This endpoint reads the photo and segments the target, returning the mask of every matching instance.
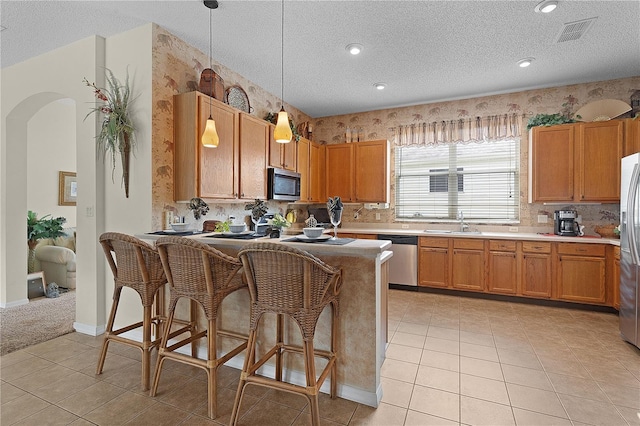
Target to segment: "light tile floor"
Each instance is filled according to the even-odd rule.
[[[587,425],[640,425],[640,351],[619,338],[617,316],[613,314],[393,290],[390,294],[390,341],[382,371],[383,403],[376,409],[341,399],[333,400],[321,394],[322,425]],[[221,369],[219,396],[221,416],[213,421],[206,418],[206,384],[204,371],[167,361],[157,397],[151,398],[139,388],[140,356],[137,350],[112,344],[103,375],[94,375],[101,339],[74,333],[0,357],[1,425],[89,424],[112,425],[205,425],[228,424],[239,372],[226,366]],[[303,397],[251,387],[242,409],[241,425],[308,425],[311,420]]]

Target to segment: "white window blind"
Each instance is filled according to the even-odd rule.
[[[395,147],[396,197],[396,218],[402,219],[455,220],[460,209],[464,214],[465,219],[485,220],[493,222],[519,220],[519,138],[515,138],[479,143],[453,143]]]

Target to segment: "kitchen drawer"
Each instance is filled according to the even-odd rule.
[[[494,240],[489,240],[489,251],[499,251],[516,252],[516,241]]]
[[[540,242],[534,241],[524,241],[522,244],[522,251],[529,253],[551,253],[551,243]]]
[[[569,243],[558,243],[557,249],[559,254],[578,255],[605,257],[605,245],[599,244],[591,244]]]
[[[483,250],[484,248],[484,240],[480,239],[462,239],[454,238],[453,245],[454,249],[462,249]]]
[[[419,243],[421,247],[448,248],[448,238],[428,237],[420,237],[419,239]]]

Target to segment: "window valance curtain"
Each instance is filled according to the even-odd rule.
[[[426,145],[436,145],[440,144],[480,142],[518,137],[521,135],[522,122],[523,116],[519,114],[505,114],[482,117],[468,118],[455,120],[415,123],[395,127],[390,129],[393,143],[397,146]]]

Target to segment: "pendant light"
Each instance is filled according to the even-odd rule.
[[[288,115],[284,108],[284,0],[282,0],[281,25],[281,98],[282,104],[281,109],[278,113],[278,116],[276,126],[274,130],[274,140],[279,143],[289,143],[291,140],[293,135],[290,127]]]
[[[210,97],[209,108],[209,117],[206,122],[206,126],[201,138],[201,142],[204,147],[211,148],[216,148],[219,144],[219,137],[217,133],[215,122],[212,117],[212,102]],[[210,68],[213,69],[212,64],[212,9],[218,8],[218,2],[216,1],[204,0],[204,4],[209,10],[210,19],[209,20],[209,50]],[[211,86],[213,88],[214,79],[212,75]],[[213,96],[212,92],[211,96]]]

